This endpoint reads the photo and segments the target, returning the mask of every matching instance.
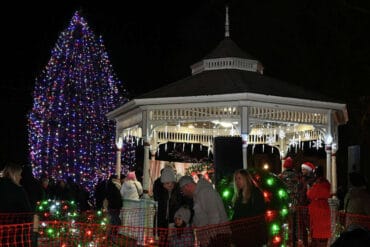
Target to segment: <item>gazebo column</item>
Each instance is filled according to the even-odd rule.
[[[145,198],[149,198],[148,191],[149,193],[149,175],[150,163],[149,159],[150,145],[148,139],[144,139],[144,162],[143,167],[144,165],[143,172],[143,197]]]
[[[331,144],[325,144],[326,160],[326,177],[331,184],[332,182],[332,169],[331,165],[332,153],[332,148]]]
[[[336,187],[336,178],[334,182],[333,176],[336,176],[336,168],[332,168],[337,165],[336,164],[332,162],[332,154],[336,152],[336,147],[334,151],[333,148],[333,134],[332,130],[333,126],[332,112],[330,109],[328,112],[328,121],[327,132],[325,138],[326,165],[326,168],[327,178],[331,184],[331,194],[335,193]],[[330,207],[331,221],[331,231],[332,235],[330,240],[329,240],[331,245],[335,239],[336,222],[339,205],[339,201],[334,195],[333,197],[328,199],[329,207]],[[334,157],[334,162],[336,161]]]
[[[121,155],[123,144],[123,140],[121,136],[119,136],[116,141],[116,174],[118,178],[119,179],[120,179],[121,171]]]
[[[331,169],[332,173],[331,188],[332,197],[328,199],[329,207],[330,207],[331,219],[331,231],[332,235],[330,240],[329,240],[331,245],[336,239],[336,229],[338,210],[340,202],[336,195],[337,187],[336,166],[336,151],[337,149],[335,144],[334,144],[332,145],[331,146]]]
[[[149,182],[150,180],[149,175],[150,163],[149,159],[150,145],[150,134],[149,136],[150,129],[148,111],[143,111],[142,114],[142,128],[143,132],[144,148],[143,170],[143,198],[149,198]]]
[[[283,171],[283,165],[286,158],[285,155],[286,157],[287,151],[287,147],[286,143],[285,138],[280,138],[279,149],[280,158],[281,162],[281,171]]]
[[[331,165],[332,169],[332,175],[331,190],[332,194],[336,197],[337,189],[337,169],[336,158],[337,144],[334,142],[332,145]]]
[[[328,121],[327,130],[325,138],[325,143],[326,161],[326,177],[331,184],[332,182],[332,169],[331,165],[332,147],[333,138],[332,131],[332,115],[331,111],[328,111],[327,115],[328,117]]]
[[[243,168],[246,169],[247,169],[247,150],[248,144],[249,126],[249,120],[248,107],[243,106],[240,111],[241,113],[240,120],[241,118],[241,128],[242,145],[243,163]]]

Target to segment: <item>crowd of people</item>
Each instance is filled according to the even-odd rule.
[[[266,203],[262,192],[246,169],[240,169],[234,172],[233,176],[234,190],[232,217],[228,217],[222,199],[212,183],[204,178],[195,181],[193,177],[188,175],[179,176],[174,165],[168,164],[161,171],[160,175],[153,185],[153,199],[158,202],[157,215],[155,225],[160,229],[165,229],[159,232],[161,246],[194,246],[195,241],[211,246],[211,240],[201,236],[196,239],[193,232],[189,227],[201,227],[265,215],[266,209]],[[124,200],[139,200],[143,193],[143,187],[137,179],[134,170],[120,176],[112,175],[107,181],[102,180],[96,185],[94,193],[95,205],[88,203],[89,193],[70,179],[53,182],[52,178],[43,175],[39,180],[33,177],[31,166],[22,166],[13,162],[5,165],[0,182],[0,197],[4,199],[0,206],[0,213],[30,213],[30,217],[24,222],[38,222],[35,210],[37,202],[45,199],[68,200],[76,200],[80,211],[106,209],[109,214],[110,224],[117,226],[130,223],[120,215]],[[328,199],[332,197],[330,182],[325,178],[323,166],[316,166],[310,162],[305,162],[297,166],[292,158],[288,157],[284,160],[282,173],[277,176],[285,183],[290,197],[290,201],[292,246],[327,246],[331,235],[331,220]],[[355,172],[348,175],[352,186],[346,195],[343,202],[345,212],[364,215],[370,215],[370,195],[367,189],[365,180],[361,174]],[[262,222],[252,246],[266,246],[268,242],[266,222]],[[247,240],[243,234],[233,235],[233,229],[219,234],[229,234],[231,246],[244,246]],[[31,235],[35,247],[37,240],[37,226]],[[217,240],[218,234],[210,237]],[[294,169],[299,166],[300,170]]]

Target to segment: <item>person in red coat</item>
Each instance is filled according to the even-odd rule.
[[[330,210],[328,200],[330,197],[330,184],[324,176],[324,172],[322,166],[317,166],[314,172],[316,179],[314,183],[311,188],[307,192],[307,196],[310,202],[308,207],[310,219],[310,230],[312,241],[312,247],[321,246],[327,246],[328,239],[331,237],[331,225]]]

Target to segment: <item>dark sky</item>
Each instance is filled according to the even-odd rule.
[[[168,3],[164,1],[146,1],[142,3],[110,3],[104,0],[94,4],[89,1],[64,1],[62,5],[58,3],[30,4],[29,6],[15,3],[2,7],[1,16],[2,48],[1,103],[3,115],[1,126],[1,159],[24,159],[27,152],[26,139],[26,114],[31,109],[32,101],[31,95],[35,79],[46,65],[60,32],[67,27],[74,12],[80,10],[95,34],[102,36],[115,72],[133,97],[168,83],[190,76],[190,65],[198,61],[218,45],[224,36],[225,2],[229,4],[231,38],[245,51],[261,61],[264,65],[266,75],[346,100],[365,94],[362,87],[370,80],[370,9],[368,1],[344,0],[331,1],[315,0],[288,0],[284,1],[262,0],[212,1],[179,0]]]

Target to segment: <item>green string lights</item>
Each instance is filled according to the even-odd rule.
[[[285,247],[288,240],[288,231],[289,199],[288,193],[285,185],[276,175],[265,170],[260,170],[251,168],[247,170],[250,173],[254,183],[263,193],[267,208],[265,215],[266,222],[267,222],[269,237],[269,245],[274,246],[278,246]],[[233,175],[224,178],[216,185],[224,203],[224,205],[230,219],[232,218],[233,211],[232,198],[234,193],[233,182]]]

